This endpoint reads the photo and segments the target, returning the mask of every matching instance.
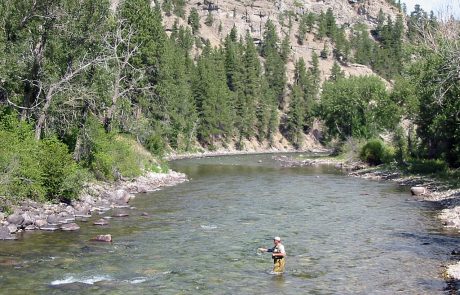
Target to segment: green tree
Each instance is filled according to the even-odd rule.
[[[345,79],[340,79],[334,82],[329,81],[324,83],[319,109],[320,117],[328,128],[328,134],[333,137],[337,137],[343,140],[348,137],[367,138],[372,138],[385,129],[393,128],[399,120],[396,104],[390,100],[384,84],[379,78],[371,76],[363,77],[352,77]]]
[[[333,67],[331,69],[331,74],[329,78],[329,80],[334,81],[338,81],[336,80],[341,79],[345,77],[345,75],[340,66],[337,62],[334,61]]]
[[[191,27],[192,29],[192,33],[195,34],[199,31],[200,25],[200,18],[196,8],[192,8],[190,11],[190,13],[188,19],[188,23]]]
[[[276,32],[276,29],[273,23],[269,19],[265,25],[264,36],[261,51],[262,56],[265,58],[265,75],[270,87],[276,95],[280,103],[281,103],[286,81],[285,66],[278,46],[279,38]]]
[[[208,11],[208,12],[207,16],[205,20],[205,24],[210,27],[213,25],[214,19],[213,15],[212,15],[211,11]]]

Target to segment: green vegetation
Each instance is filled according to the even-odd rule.
[[[392,159],[394,155],[391,149],[386,146],[381,140],[376,139],[372,139],[367,142],[362,148],[360,152],[360,159],[365,162],[369,163],[371,165],[379,165],[383,163],[389,163]]]
[[[294,20],[299,18],[298,44],[305,44],[308,32],[325,44],[320,57],[335,59],[330,76],[322,86],[321,59],[315,51],[308,62],[293,58],[288,31],[280,31],[270,19],[264,24],[261,41],[249,32],[238,32],[234,26],[219,47],[213,47],[207,39],[199,36],[200,18],[196,8],[187,13],[184,0],[167,0],[153,7],[150,0],[121,0],[116,12],[110,10],[109,0],[68,0],[56,1],[4,0],[0,5],[0,193],[12,199],[69,200],[77,195],[82,183],[90,177],[110,181],[125,177],[134,177],[148,170],[157,171],[166,169],[141,149],[145,148],[160,158],[169,151],[192,151],[198,148],[212,149],[233,144],[242,150],[246,139],[272,144],[279,131],[296,147],[301,148],[305,132],[310,130],[315,118],[324,123],[325,142],[365,141],[377,138],[384,132],[390,132],[395,140],[384,144],[393,146],[395,160],[416,172],[424,167],[410,163],[436,162],[436,171],[460,167],[459,99],[458,64],[458,40],[445,32],[458,32],[458,23],[441,23],[418,7],[407,20],[401,16],[392,19],[380,12],[376,27],[371,30],[363,24],[339,26],[331,9],[317,15],[311,12],[300,15],[289,12],[289,31]],[[349,62],[367,65],[387,81],[375,76],[346,77],[343,71]],[[362,157],[375,164],[388,160],[380,153],[379,144],[369,142]],[[203,22],[212,30],[225,31],[210,12]],[[177,17],[169,35],[163,25],[163,15]],[[293,80],[288,79],[289,62],[294,62]],[[426,36],[434,36],[429,40],[422,40]],[[420,26],[428,31],[419,32]]]

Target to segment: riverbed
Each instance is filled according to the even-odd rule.
[[[330,166],[282,168],[269,154],[179,160],[171,163],[172,169],[188,174],[190,181],[152,193],[138,195],[132,202],[129,216],[109,219],[109,226],[96,228],[90,221],[80,223],[81,229],[77,232],[27,232],[17,241],[0,242],[0,290],[6,294],[265,294],[271,293],[286,294],[445,294],[445,283],[441,276],[441,266],[449,261],[451,251],[456,248],[459,238],[455,232],[447,231],[436,218],[436,204],[414,199],[407,190],[392,183],[365,180],[347,176]],[[272,261],[269,254],[258,253],[256,248],[271,246],[273,236],[281,236],[287,252],[286,274],[270,275]],[[90,242],[91,238],[99,234],[112,234],[113,244]]]

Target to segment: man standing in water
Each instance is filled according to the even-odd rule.
[[[259,251],[264,252],[268,252],[272,253],[272,259],[274,260],[274,264],[273,273],[283,273],[285,269],[285,258],[286,254],[285,250],[284,245],[282,245],[280,237],[275,237],[273,241],[275,246],[269,249],[263,248],[258,248]]]

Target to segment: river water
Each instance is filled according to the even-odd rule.
[[[109,227],[95,227],[91,222],[81,223],[81,230],[77,232],[28,232],[18,241],[0,242],[0,294],[297,294],[446,294],[444,281],[440,277],[440,266],[448,261],[450,251],[456,248],[459,238],[453,233],[445,232],[436,218],[435,205],[415,200],[404,190],[390,183],[364,180],[343,175],[331,167],[281,168],[268,154],[184,160],[171,163],[172,168],[188,174],[191,181],[149,194],[140,195],[130,204],[138,209],[131,209],[129,217],[111,219]],[[271,246],[273,236],[281,236],[287,252],[286,274],[271,275],[272,262],[270,254],[257,252],[257,248]],[[90,242],[92,236],[111,233],[115,242],[109,244]]]

